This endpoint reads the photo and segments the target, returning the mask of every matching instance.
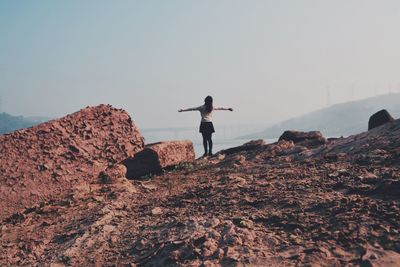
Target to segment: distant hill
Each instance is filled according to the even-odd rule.
[[[30,127],[41,123],[45,121],[49,120],[49,118],[37,117],[31,117],[15,116],[2,112],[4,113],[0,113],[0,134],[4,134],[7,133],[24,128]]]
[[[374,113],[382,109],[387,109],[394,118],[400,118],[400,93],[391,93],[374,97],[356,101],[338,104],[322,109],[294,118],[287,120],[266,129],[261,132],[245,136],[242,138],[249,138],[253,139],[258,138],[277,138],[286,130],[298,130],[305,131],[316,130],[320,131],[326,136],[346,136],[359,133],[367,130],[369,117]]]

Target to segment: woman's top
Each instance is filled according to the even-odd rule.
[[[212,122],[212,111],[210,112],[207,111],[205,105],[203,105],[198,107],[186,109],[185,111],[196,111],[196,110],[200,111],[201,117],[201,122]],[[213,110],[230,110],[227,108],[213,108]]]

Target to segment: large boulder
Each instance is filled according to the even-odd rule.
[[[134,156],[123,161],[123,163],[127,168],[127,173],[126,177],[131,179],[138,178],[146,175],[160,173],[165,168],[174,166],[182,162],[192,162],[195,158],[193,143],[187,139],[183,141],[167,141],[146,145],[145,148]]]
[[[221,151],[220,154],[223,154],[228,155],[245,151],[252,151],[263,147],[267,144],[266,143],[263,139],[260,139],[256,140],[252,140],[242,145],[226,149]]]
[[[387,110],[383,109],[372,115],[369,120],[368,126],[368,130],[378,127],[386,123],[394,121],[394,119],[389,113]]]
[[[289,130],[287,131],[286,131],[280,136],[279,141],[285,140],[288,141],[292,141],[296,144],[302,145],[306,147],[310,147],[310,148],[319,146],[326,143],[327,142],[325,138],[323,136],[321,132],[317,131],[304,132],[298,131]]]
[[[0,221],[5,218],[28,207],[65,196],[69,190],[79,184],[97,182],[99,173],[109,166],[117,163],[143,149],[144,145],[144,140],[128,114],[124,110],[114,108],[108,105],[100,105],[95,107],[89,107],[60,119],[50,121],[31,128],[24,129],[8,134],[0,136]]]

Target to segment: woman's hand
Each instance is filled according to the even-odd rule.
[[[178,112],[183,112],[184,110],[183,109],[179,109]]]
[[[233,108],[228,108],[229,111],[233,111]]]

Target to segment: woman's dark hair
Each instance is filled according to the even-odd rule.
[[[213,98],[211,96],[207,96],[204,100],[206,109],[207,112],[211,112],[213,109]]]

